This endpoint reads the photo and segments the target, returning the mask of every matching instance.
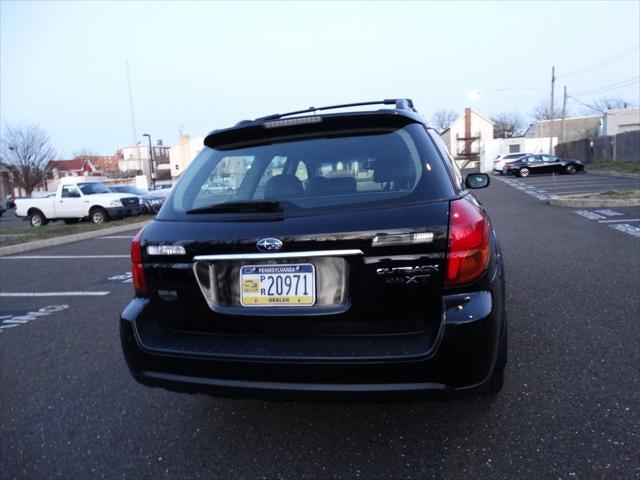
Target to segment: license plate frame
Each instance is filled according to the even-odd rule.
[[[316,270],[314,265],[310,263],[303,263],[287,264],[282,263],[265,265],[255,264],[244,265],[240,267],[239,276],[239,282],[240,304],[244,307],[310,307],[316,304],[317,291]],[[307,295],[291,295],[291,288],[295,288],[295,293],[307,293]],[[273,291],[275,295],[263,295],[264,290],[268,292]],[[277,294],[277,290],[282,290],[283,294]],[[289,277],[289,283],[284,279]],[[284,289],[288,289],[285,296]],[[307,290],[303,290],[306,284]],[[278,286],[278,277],[280,281]]]

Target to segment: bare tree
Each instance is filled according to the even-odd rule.
[[[586,105],[589,110],[590,108],[592,115],[594,111],[599,112],[604,115],[608,110],[613,109],[627,108],[633,106],[633,103],[627,100],[620,97],[607,97],[605,96],[598,99],[591,103]]]
[[[546,100],[541,100],[531,113],[531,116],[536,120],[551,120],[550,102]],[[561,106],[554,105],[554,119],[560,118],[561,114]]]
[[[437,128],[440,132],[444,130],[449,127],[458,116],[458,114],[453,110],[439,110],[434,113],[432,120],[433,126]]]
[[[492,116],[491,119],[494,123],[494,138],[505,138],[517,136],[521,133],[524,123],[523,117],[517,112],[505,112]]]
[[[48,135],[38,126],[16,127],[5,124],[4,133],[2,137],[0,158],[12,173],[14,181],[17,185],[26,191],[28,197],[37,186],[43,183],[46,177],[49,162],[55,158],[56,153],[50,142]]]

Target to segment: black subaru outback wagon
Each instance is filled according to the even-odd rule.
[[[133,238],[131,252],[135,297],[121,314],[120,329],[123,351],[131,373],[142,384],[179,391],[250,397],[420,395],[427,393],[498,392],[502,387],[507,355],[507,328],[504,304],[504,279],[500,248],[487,213],[469,190],[489,185],[488,175],[471,173],[464,179],[436,132],[427,127],[410,100],[401,99],[317,108],[240,122],[233,128],[213,131],[204,140],[205,145],[174,188],[156,218]],[[385,104],[384,109],[326,114],[331,109]]]

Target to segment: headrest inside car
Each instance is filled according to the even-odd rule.
[[[264,199],[276,200],[303,197],[304,191],[302,183],[295,175],[289,174],[280,174],[269,179],[265,185],[264,194]]]

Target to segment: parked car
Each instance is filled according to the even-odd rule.
[[[528,154],[516,160],[507,162],[503,168],[503,174],[514,174],[519,177],[527,177],[532,174],[549,173],[570,174],[584,171],[584,164],[577,160],[569,160],[546,154]]]
[[[502,388],[507,356],[507,326],[502,255],[489,215],[471,191],[489,185],[487,174],[473,173],[463,178],[436,131],[427,127],[409,99],[349,104],[353,107],[381,104],[387,108],[345,113],[327,113],[336,107],[310,108],[308,117],[295,112],[240,122],[234,127],[212,132],[155,219],[137,234],[130,245],[135,297],[120,316],[120,334],[124,355],[132,376],[142,384],[177,391],[253,397],[419,395],[436,393],[448,396],[472,392],[497,393]],[[232,189],[211,189],[232,173],[238,181]]]
[[[510,161],[515,160],[523,156],[528,155],[527,153],[511,153],[507,154],[500,154],[494,161],[494,172],[502,175],[503,173],[505,163]]]
[[[167,196],[171,191],[174,185],[175,184],[169,183],[157,183],[151,188],[150,192],[151,191],[156,195]]]
[[[132,194],[138,196],[141,200],[144,208],[143,208],[141,213],[146,214],[156,214],[160,209],[166,197],[159,195],[146,192],[132,185],[109,185],[109,190],[116,193],[123,193]]]
[[[55,196],[40,198],[19,198],[15,200],[16,207],[15,211],[16,216],[28,219],[32,227],[39,227],[46,225],[49,221],[62,220],[66,223],[74,223],[81,219],[88,218],[94,223],[99,224],[106,222],[112,219],[140,214],[143,208],[138,197],[129,194],[113,193],[97,179],[89,177],[65,177],[60,180]]]

